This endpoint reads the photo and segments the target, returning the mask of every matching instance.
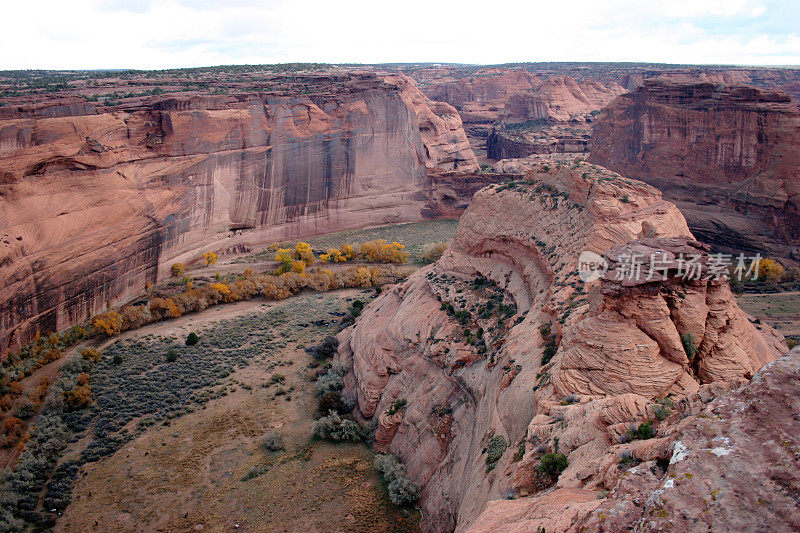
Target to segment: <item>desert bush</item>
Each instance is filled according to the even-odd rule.
[[[123,322],[122,331],[125,331],[139,328],[153,321],[153,316],[148,305],[130,305],[124,307],[119,311]]]
[[[335,442],[349,441],[358,442],[363,439],[363,433],[361,428],[355,421],[347,419],[342,419],[336,411],[330,410],[327,415],[315,421],[313,425],[313,433],[316,438],[334,441]]]
[[[394,403],[390,409],[388,409],[387,414],[392,415],[404,408],[407,404],[407,400],[403,398],[398,398]]]
[[[338,392],[342,390],[344,386],[343,375],[333,372],[329,372],[322,375],[317,378],[316,387],[316,392],[318,396],[333,392]]]
[[[333,248],[334,249],[328,249],[326,253],[320,255],[319,257],[320,261],[325,262],[332,262],[337,263],[342,262],[346,262],[347,258],[341,250]]]
[[[314,359],[321,360],[333,357],[337,352],[339,343],[335,336],[327,336],[320,344],[305,348],[305,351],[311,355]]]
[[[301,274],[305,271],[306,265],[306,263],[300,260],[299,260],[292,262],[291,268],[291,272],[293,272],[297,274]]]
[[[680,338],[685,351],[687,356],[690,360],[697,354],[697,350],[694,339],[691,333],[684,333],[680,334]]]
[[[330,411],[334,411],[340,414],[344,414],[350,411],[347,407],[341,393],[337,391],[323,393],[319,398],[318,411],[319,416],[323,416]]]
[[[360,245],[359,250],[359,256],[368,261],[403,264],[407,262],[409,255],[403,244],[397,242],[389,243],[383,239],[377,239],[375,240],[366,242]]]
[[[500,435],[492,435],[488,441],[485,450],[487,455],[485,461],[488,471],[492,470],[507,448],[509,443]]]
[[[294,254],[294,250],[286,248],[279,248],[275,253],[274,260],[281,264],[280,271],[283,273],[288,272],[291,268],[292,264],[295,259]]]
[[[310,266],[315,260],[315,258],[311,246],[307,243],[303,242],[299,242],[295,247],[294,254],[295,259],[303,262],[306,266]]]
[[[557,353],[557,346],[554,344],[548,344],[545,348],[541,360],[541,364],[544,365],[548,364],[552,360],[553,356]]]
[[[444,242],[436,242],[424,246],[422,252],[422,260],[426,262],[434,262],[441,258],[441,257],[448,247],[448,243]]]
[[[637,440],[646,440],[655,437],[656,433],[652,426],[652,425],[649,421],[641,424],[637,427],[632,427],[628,429],[625,435],[628,441]]]
[[[352,302],[348,309],[349,313],[354,317],[352,318],[358,318],[366,304],[362,301],[357,299]]]
[[[167,352],[166,357],[167,361],[171,362],[175,362],[178,358],[178,354],[176,350],[174,349],[169,349]]]
[[[196,345],[199,341],[199,338],[197,334],[193,332],[190,332],[185,341],[186,346],[192,346]]]
[[[406,477],[405,472],[405,468],[394,456],[387,454],[379,454],[375,456],[374,464],[375,468],[380,472],[381,476],[386,484],[390,499],[394,504],[399,506],[416,502],[419,497],[419,489],[415,483]]]
[[[163,320],[169,318],[176,318],[182,315],[182,311],[171,298],[153,298],[150,302],[149,308],[151,313],[158,320]]]
[[[36,406],[29,399],[25,399],[22,403],[18,405],[15,411],[15,416],[21,419],[28,419],[36,413]]]
[[[548,453],[543,456],[538,467],[539,471],[551,477],[558,477],[568,466],[568,458],[562,453]]]
[[[79,353],[84,359],[89,361],[93,363],[97,363],[101,360],[102,356],[101,352],[96,349],[91,347],[83,348]]]
[[[279,451],[284,449],[284,443],[282,435],[276,430],[269,430],[262,436],[260,445],[263,450],[272,452]]]
[[[785,269],[781,263],[773,259],[766,258],[759,261],[758,266],[758,276],[759,278],[772,283],[776,283],[781,281],[785,273]]]
[[[86,408],[92,404],[92,391],[91,387],[88,383],[88,376],[87,374],[85,381],[71,389],[65,390],[63,393],[64,400],[67,410],[76,410]]]
[[[21,435],[24,424],[20,418],[13,416],[8,416],[3,422],[3,434],[5,438],[4,443],[5,445],[9,445],[17,440]]]

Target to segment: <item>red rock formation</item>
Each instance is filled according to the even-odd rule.
[[[724,86],[708,83],[675,84],[651,80],[634,93],[623,95],[606,108],[592,134],[590,160],[658,187],[681,208],[694,232],[705,240],[735,249],[761,250],[767,254],[800,259],[800,178],[796,172],[800,162],[800,111],[787,94],[738,86]]]
[[[569,531],[617,532],[634,528],[647,531],[800,531],[800,514],[797,510],[797,488],[800,482],[800,353],[793,353],[763,367],[748,385],[698,407],[698,416],[691,416],[677,423],[673,442],[668,449],[666,470],[659,468],[656,460],[648,460],[629,470],[616,488],[591,513],[574,524]]]
[[[602,109],[617,96],[626,92],[624,88],[612,81],[585,80],[579,81],[567,76],[557,76],[543,82],[531,90],[518,92],[510,95],[506,101],[501,119],[507,122],[514,122],[543,119],[564,122],[571,121],[585,121],[585,114]]]
[[[589,139],[594,115],[617,96],[625,92],[624,88],[612,81],[584,80],[579,82],[570,77],[556,76],[538,85],[533,90],[521,91],[509,96],[505,103],[504,111],[487,138],[487,156],[492,159],[518,158],[536,154],[569,153],[588,153]]]
[[[775,359],[787,349],[769,328],[756,329],[737,306],[725,281],[686,281],[670,276],[641,283],[620,283],[611,278],[585,286],[578,280],[577,261],[582,250],[602,253],[642,238],[637,246],[672,253],[690,249],[702,254],[702,246],[693,241],[681,213],[655,189],[596,166],[580,163],[572,165],[543,165],[528,173],[525,180],[480,191],[461,219],[456,236],[443,258],[382,295],[365,309],[353,329],[340,333],[340,359],[353,368],[346,378],[346,390],[357,398],[359,415],[380,420],[381,446],[402,459],[410,476],[424,487],[421,501],[425,530],[526,531],[562,531],[601,505],[600,492],[615,487],[620,479],[618,438],[633,424],[652,418],[655,401],[672,393],[676,401],[714,394],[746,380],[764,363]],[[660,438],[630,443],[624,449],[645,461],[667,452],[672,424],[656,425]],[[537,469],[545,452],[566,453],[570,464],[554,484]],[[400,421],[382,416],[399,397],[408,400]],[[489,461],[486,447],[498,445],[498,436],[506,445],[496,462]],[[621,249],[608,253],[612,266]],[[683,346],[691,334],[692,348]],[[544,350],[549,341],[558,349]]]
[[[344,229],[423,219],[429,207],[425,192],[436,188],[426,177],[426,166],[468,170],[477,167],[457,116],[438,117],[441,105],[428,100],[403,77],[380,78],[373,75],[338,74],[333,75],[274,77],[287,88],[267,94],[249,91],[228,96],[192,93],[136,98],[114,106],[65,97],[0,107],[0,355],[9,346],[26,342],[36,332],[57,331],[127,298],[164,275],[172,262],[195,259],[202,251],[265,243]]]

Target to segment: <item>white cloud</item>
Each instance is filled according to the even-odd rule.
[[[792,17],[775,20],[768,33],[749,29],[741,21],[770,19],[772,5],[765,0],[674,0],[664,5],[631,0],[574,0],[570,2],[535,1],[524,3],[509,0],[444,2],[415,0],[393,3],[360,0],[344,1],[235,0],[224,2],[209,0],[132,1],[124,0],[47,0],[33,3],[16,2],[4,7],[4,19],[21,23],[6,24],[0,36],[0,68],[161,68],[204,65],[306,61],[313,62],[403,62],[430,61],[480,63],[497,63],[521,61],[637,61],[691,63],[800,64],[800,44]]]

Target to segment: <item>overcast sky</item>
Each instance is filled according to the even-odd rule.
[[[445,2],[434,0],[307,1],[259,0],[33,0],[6,2],[0,8],[4,22],[0,38],[0,68],[126,68],[149,69],[211,65],[298,62],[452,62],[484,64],[529,61],[624,61],[782,65],[800,65],[800,0],[492,0]]]

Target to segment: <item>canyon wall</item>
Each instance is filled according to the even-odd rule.
[[[296,238],[351,228],[421,220],[430,209],[428,193],[436,188],[428,178],[426,167],[470,171],[477,167],[457,115],[426,98],[403,76],[380,77],[370,74],[275,77],[289,89],[267,93],[250,91],[234,94],[184,93],[129,99],[115,105],[95,103],[76,97],[44,98],[32,104],[0,107],[0,345],[0,353],[28,341],[35,333],[57,331],[122,301],[163,277],[173,262],[194,260],[201,252]]]
[[[800,259],[800,127],[800,111],[788,94],[739,86],[727,86],[709,83],[673,83],[654,80],[647,82],[635,92],[621,96],[605,109],[592,133],[590,161],[654,185],[680,207],[694,233],[704,240],[734,250],[760,251],[770,255]]]
[[[782,340],[767,327],[753,325],[736,304],[725,280],[711,280],[704,270],[696,281],[682,278],[672,265],[654,279],[618,279],[619,264],[625,252],[675,259],[681,252],[707,258],[707,248],[694,240],[681,213],[654,188],[585,162],[570,164],[538,165],[521,180],[482,189],[462,216],[453,243],[439,261],[384,292],[364,310],[354,326],[340,333],[339,360],[348,367],[345,392],[357,402],[357,416],[376,421],[375,448],[399,456],[413,480],[422,487],[423,528],[428,531],[564,531],[603,504],[602,495],[616,487],[622,477],[621,455],[637,463],[669,460],[679,421],[709,397],[747,381],[762,366],[788,351]],[[605,254],[609,269],[604,278],[584,284],[578,274],[578,259],[583,251]],[[656,423],[652,440],[623,440],[629,429],[653,417],[653,410],[667,397],[676,410]],[[540,471],[547,453],[564,453],[569,465],[556,480]],[[393,408],[400,399],[407,401],[403,408]]]

